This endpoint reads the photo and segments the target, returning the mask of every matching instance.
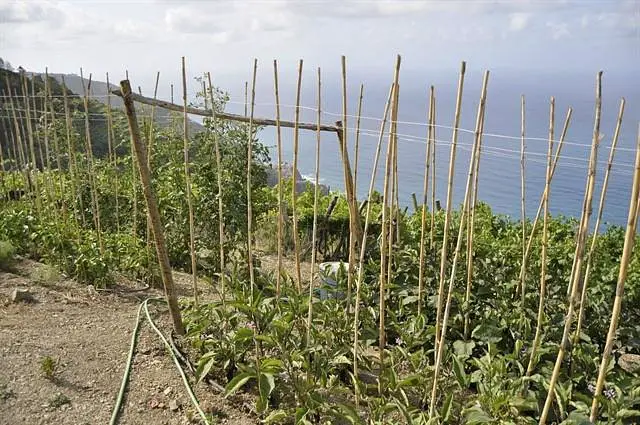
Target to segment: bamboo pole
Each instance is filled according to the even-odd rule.
[[[148,122],[148,126],[146,130],[147,138],[147,147],[148,151],[147,160],[147,165],[151,173],[153,173],[152,159],[155,140],[155,134],[154,130],[156,105],[152,105],[151,112]],[[147,258],[151,258],[151,222],[147,214],[146,227],[146,246]],[[160,72],[157,71],[155,85],[153,95],[155,100],[157,97],[158,88],[159,84]],[[151,262],[149,262],[149,275],[152,275]],[[206,98],[206,91],[205,93],[205,100]]]
[[[434,233],[435,225],[436,203],[435,197],[436,179],[436,106],[435,89],[432,85],[430,89],[434,94],[431,107],[433,111],[432,116],[432,122],[428,124],[431,128],[431,139],[428,141],[431,146],[432,157],[431,158],[431,182],[432,180],[431,189],[431,206],[430,237],[430,250],[434,251]]]
[[[276,118],[277,148],[277,168],[278,190],[278,212],[277,235],[277,266],[276,289],[276,295],[279,297],[281,289],[281,285],[283,270],[283,238],[284,216],[283,186],[282,169],[282,138],[280,120],[280,104],[278,82],[278,69],[277,60],[274,60],[274,90],[275,96]],[[313,248],[315,251],[315,244]]]
[[[360,250],[358,270],[358,275],[356,281],[356,296],[354,306],[354,334],[353,357],[353,375],[357,380],[358,374],[358,354],[359,348],[358,344],[359,338],[359,314],[361,291],[361,287],[364,275],[364,266],[367,241],[367,235],[369,226],[371,209],[372,204],[371,199],[373,194],[378,165],[385,128],[389,114],[391,101],[394,89],[392,85],[389,92],[385,106],[375,153],[374,160],[368,193],[364,226],[362,240],[360,246]],[[359,388],[355,384],[355,394],[356,406],[359,402]]]
[[[62,83],[63,99],[65,115],[66,137],[69,161],[68,165],[72,184],[72,191],[75,197],[74,208],[77,218],[78,208],[80,214],[82,226],[86,227],[86,220],[82,195],[78,182],[79,172],[78,166],[76,162],[75,148],[72,139],[72,120],[64,75],[62,75]],[[80,237],[79,231],[77,237]]]
[[[343,164],[346,197],[349,209],[349,248],[348,263],[347,286],[346,301],[347,299],[347,315],[351,310],[351,296],[353,281],[354,268],[353,268],[356,256],[356,241],[359,237],[360,232],[356,228],[355,224],[359,217],[357,206],[354,183],[349,163],[347,135],[348,130],[347,117],[348,113],[347,106],[347,85],[346,62],[346,58],[343,54],[341,58],[342,90],[342,130],[338,135],[341,148],[341,156]]]
[[[522,281],[521,277],[525,272],[526,269],[528,256],[532,245],[535,233],[543,207],[545,194],[543,190],[536,214],[533,221],[527,242],[527,244],[524,255],[524,260],[521,265],[520,277],[520,281]],[[572,107],[568,108],[566,117],[564,123],[562,133],[552,161],[550,173],[550,179],[551,181],[555,173],[556,167],[561,154],[563,145],[570,122],[572,114]],[[526,293],[526,289],[523,285],[521,296],[521,303],[524,303],[524,299]]]
[[[41,117],[43,122],[43,131],[45,150],[45,157],[43,161],[41,158],[41,164],[43,171],[45,190],[49,207],[50,205],[51,214],[58,223],[60,222],[58,215],[58,208],[55,207],[53,190],[55,189],[53,186],[53,180],[51,177],[51,155],[49,143],[49,124],[47,100],[47,94],[49,86],[48,79],[48,67],[45,68],[44,91],[42,97],[42,113]],[[32,73],[32,83],[34,79],[34,77]]]
[[[114,172],[114,182],[115,204],[116,228],[117,233],[120,233],[120,224],[119,199],[119,187],[118,176],[117,155],[114,146],[114,139],[113,120],[111,104],[111,96],[109,76],[108,72],[106,73],[107,93],[107,105],[106,109],[107,119],[107,132],[108,138],[109,160]]]
[[[361,84],[360,87],[358,107],[356,121],[355,145],[354,148],[354,171],[353,173],[354,189],[357,199],[357,178],[358,174],[359,152],[360,130],[363,99],[364,84]]]
[[[247,117],[248,115],[248,81],[245,81],[244,94],[244,116]]]
[[[35,191],[35,202],[36,210],[39,214],[42,210],[41,194],[39,184],[39,178],[37,174],[37,167],[34,132],[33,131],[31,113],[31,108],[29,102],[27,83],[23,72],[21,75],[22,79],[22,91],[25,101],[26,122],[27,126],[28,148],[30,152],[32,166],[29,167],[29,178],[33,180]]]
[[[88,86],[85,87],[82,67],[80,73],[83,90],[83,98],[85,114],[85,146],[88,158],[87,157],[89,183],[91,192],[92,210],[97,237],[99,245],[100,253],[104,255],[104,246],[102,241],[99,202],[94,168],[92,143],[89,120],[89,100],[91,83],[92,81],[90,73],[89,77]]]
[[[301,290],[301,274],[300,257],[298,235],[298,227],[297,208],[296,204],[297,200],[297,185],[298,163],[299,138],[298,125],[300,113],[300,102],[302,78],[303,60],[299,60],[297,87],[295,114],[294,140],[293,149],[292,194],[291,192],[292,200],[292,219],[293,229],[292,233],[294,249],[295,271],[295,283],[299,293]]]
[[[640,185],[640,126],[639,124],[636,148],[635,168],[625,238],[616,288],[616,291],[611,315],[610,324],[602,357],[592,403],[590,417],[590,422],[595,423],[597,417],[599,402],[603,389],[612,351],[620,315],[625,284],[629,265],[633,252],[635,242],[637,219],[638,221],[638,205]]]
[[[429,91],[429,102],[428,119],[427,144],[425,156],[425,170],[423,184],[423,197],[421,217],[420,251],[419,258],[418,293],[418,315],[421,315],[424,281],[424,268],[425,248],[426,216],[428,192],[428,184],[431,158],[432,152],[431,153],[432,146],[433,120],[434,108],[433,110],[434,88],[432,85]],[[433,216],[433,210],[431,212]]]
[[[39,111],[36,100],[37,96],[35,88],[35,77],[33,73],[31,73],[30,86],[31,84],[31,96],[29,96],[29,92],[27,88],[27,97],[26,102],[30,98],[32,102],[31,108],[33,125],[36,126],[39,121],[39,116],[38,118]],[[38,142],[37,143],[39,157],[40,161],[40,166],[43,170],[45,167],[45,159],[42,148],[42,144],[38,137],[37,139],[35,130],[34,132],[34,143]],[[23,73],[24,78],[25,86],[28,87],[26,73]],[[47,188],[47,183],[45,180],[45,193],[48,197]]]
[[[521,94],[521,129],[520,162],[521,186],[521,211],[522,233],[522,258],[520,279],[519,283],[521,292],[521,296],[522,308],[524,308],[526,270],[524,266],[526,263],[526,206],[525,202],[526,198],[525,160],[525,123],[526,125],[525,116],[525,96]]]
[[[452,294],[456,276],[456,269],[461,249],[465,225],[465,217],[468,212],[471,203],[472,185],[474,176],[476,169],[476,161],[480,154],[480,147],[482,136],[485,106],[486,102],[489,71],[485,71],[482,84],[480,99],[477,112],[473,147],[469,167],[462,210],[452,265],[443,316],[440,338],[437,344],[436,357],[429,413],[430,421],[434,416],[437,397],[438,380],[444,353],[444,348],[451,303]]]
[[[392,203],[391,183],[393,168],[393,152],[394,138],[397,131],[397,120],[399,92],[399,74],[401,58],[398,54],[394,73],[393,96],[393,106],[391,110],[391,119],[385,168],[385,173],[383,189],[382,222],[381,230],[380,269],[379,304],[379,353],[380,369],[384,371],[384,351],[386,344],[385,340],[386,336],[385,328],[386,304],[387,269],[388,255],[388,244],[392,242],[386,228],[391,220],[391,211],[389,207]]]
[[[193,107],[187,107],[188,114],[206,117],[211,117],[212,113],[215,114],[215,118],[225,120],[247,123],[251,120],[250,117],[246,117],[241,115],[215,111],[214,112]],[[148,105],[156,105],[164,109],[172,111],[183,112],[184,107],[170,102],[149,98],[133,93],[133,97],[134,101],[140,103]],[[276,120],[263,118],[254,117],[252,121],[253,125],[260,126],[276,126]],[[333,125],[321,124],[321,131],[326,131],[340,133],[343,131],[341,125]],[[297,126],[299,130],[304,130],[317,131],[317,124],[313,123],[298,122]],[[280,120],[280,126],[284,128],[293,128],[297,125],[293,121]],[[117,96],[122,97],[121,90],[115,90],[111,92]]]
[[[18,161],[19,167],[24,174],[25,181],[25,185],[28,185],[29,190],[31,190],[29,171],[26,165],[27,164],[26,155],[24,151],[24,145],[22,139],[22,134],[20,130],[19,122],[17,116],[10,84],[9,83],[8,76],[6,80],[9,99],[9,102],[12,114],[15,129],[14,134],[15,134],[14,139],[16,143],[18,151]]]
[[[460,70],[453,127],[449,166],[447,189],[447,201],[445,215],[444,231],[441,251],[441,255],[439,279],[439,284],[437,296],[437,311],[435,329],[435,339],[434,350],[437,355],[438,349],[438,342],[440,339],[440,323],[442,315],[442,305],[448,253],[449,231],[453,198],[453,185],[457,144],[458,130],[460,119],[462,103],[462,97],[466,67],[466,62],[463,61]]]
[[[470,327],[470,302],[473,279],[474,240],[475,224],[475,216],[478,199],[479,173],[482,144],[482,136],[484,128],[484,109],[481,114],[483,114],[481,122],[480,137],[478,144],[478,152],[475,159],[474,169],[474,181],[472,184],[472,193],[470,200],[469,214],[467,216],[467,257],[466,288],[464,306],[465,311],[464,315],[463,334],[466,341],[469,337]]]
[[[218,219],[220,268],[220,275],[221,295],[222,303],[224,304],[226,300],[225,275],[225,264],[224,243],[225,239],[224,228],[223,202],[222,165],[221,156],[219,146],[219,140],[217,131],[213,132],[216,163],[217,185],[218,191],[217,195],[218,201]],[[212,108],[214,104],[213,91],[213,87],[210,73],[207,73],[210,99]]]
[[[53,143],[56,154],[56,163],[58,178],[58,182],[60,190],[60,197],[63,197],[64,193],[64,181],[62,169],[62,163],[60,153],[60,145],[57,131],[54,131],[53,136]],[[49,109],[50,111],[52,119],[52,125],[55,129],[56,117],[56,112],[53,103],[52,93],[50,84],[48,84],[49,80],[48,69],[45,73],[46,83],[45,114]],[[66,212],[66,206],[63,204],[61,208],[64,214]]]
[[[601,190],[596,222],[591,243],[587,257],[586,268],[582,285],[576,329],[574,335],[572,349],[579,343],[580,333],[584,318],[584,308],[586,301],[586,293],[589,281],[592,263],[592,258],[594,254],[603,212],[605,204],[606,194],[618,140],[625,106],[625,99],[621,98],[618,116],[610,150],[607,166]]]
[[[534,368],[536,352],[541,340],[543,315],[544,315],[544,304],[546,293],[546,278],[547,262],[548,240],[548,234],[547,230],[548,226],[550,183],[551,179],[551,157],[553,148],[554,140],[555,99],[551,96],[550,105],[549,132],[545,186],[543,194],[543,206],[544,210],[543,217],[542,240],[541,259],[539,300],[536,329],[534,338],[531,349],[531,353],[525,376],[530,376]]]
[[[183,55],[182,60],[182,70],[183,102],[184,107],[183,116],[183,135],[184,147],[183,151],[184,157],[184,164],[186,191],[189,219],[189,236],[190,240],[189,245],[191,261],[191,272],[195,307],[199,305],[198,293],[197,272],[195,245],[195,229],[193,203],[191,175],[189,152],[189,144],[188,125],[189,121],[187,111],[188,102],[187,98],[186,67],[185,58]],[[149,147],[148,153],[152,149]],[[146,166],[149,167],[149,161]]]
[[[255,282],[253,262],[253,256],[252,223],[253,218],[252,213],[251,192],[252,188],[251,181],[252,159],[253,129],[254,122],[253,121],[255,105],[255,94],[257,67],[257,59],[254,59],[254,63],[252,80],[251,103],[251,108],[250,119],[248,129],[247,154],[247,246],[248,264],[250,279],[250,289],[252,300],[253,298]]]
[[[569,347],[569,341],[578,291],[583,265],[586,240],[589,229],[589,223],[592,211],[592,202],[595,183],[598,148],[600,141],[600,129],[602,98],[601,93],[601,84],[602,70],[597,74],[596,87],[596,106],[594,126],[587,181],[585,190],[583,210],[582,210],[575,257],[574,256],[575,271],[568,285],[572,290],[569,298],[562,339],[550,381],[547,395],[539,422],[542,425],[546,423],[547,417],[555,396],[555,388],[565,354]]]
[[[129,125],[132,144],[139,167],[141,181],[146,202],[148,214],[151,216],[151,220],[157,254],[163,281],[165,296],[167,301],[175,332],[179,335],[184,335],[185,331],[181,317],[173,282],[172,272],[166,247],[164,235],[160,215],[157,204],[155,194],[151,185],[151,179],[149,171],[147,167],[147,150],[144,142],[141,138],[135,111],[130,84],[128,80],[123,80],[120,84],[123,95],[123,99]]]
[[[314,281],[316,264],[316,247],[317,225],[318,211],[319,189],[320,159],[320,149],[321,133],[320,129],[321,121],[321,108],[322,104],[321,99],[321,69],[318,67],[317,74],[318,81],[317,86],[318,91],[317,98],[317,117],[318,129],[316,133],[315,169],[314,184],[315,182],[314,193],[313,220],[312,241],[312,246],[309,287],[308,311],[307,322],[306,347],[310,347],[310,333],[312,324],[313,298]]]

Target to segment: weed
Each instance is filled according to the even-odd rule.
[[[71,400],[65,395],[61,393],[57,393],[55,396],[50,399],[49,403],[49,407],[53,409],[55,409],[59,408],[64,405],[70,404]]]
[[[15,397],[15,392],[14,394],[13,390],[8,387],[8,384],[4,383],[5,384],[0,384],[0,401],[5,401],[13,397]]]
[[[57,363],[59,363],[50,356],[46,356],[41,359],[40,363],[40,367],[41,371],[46,379],[50,380],[54,380],[57,370]]]
[[[51,266],[47,265],[42,266],[37,268],[31,273],[31,279],[35,282],[41,285],[52,285],[58,283],[62,280],[62,276],[60,272],[55,268]]]
[[[13,265],[14,261],[14,257],[16,250],[14,246],[10,242],[6,241],[0,240],[0,270],[10,270]]]

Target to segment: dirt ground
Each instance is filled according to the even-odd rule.
[[[0,424],[105,424],[109,421],[122,378],[139,303],[147,297],[161,295],[156,289],[130,293],[128,288],[107,292],[97,291],[92,287],[62,278],[45,265],[22,259],[11,273],[0,272]],[[128,390],[119,424],[194,424],[201,423],[191,404],[176,367],[158,337],[144,320],[141,330]],[[244,425],[260,423],[247,409],[227,401],[205,384],[197,384],[195,391],[203,409],[213,416],[213,423]],[[11,303],[10,296],[15,288],[26,289],[35,297],[35,302]],[[166,336],[170,330],[166,311],[161,307],[154,306],[152,311]],[[56,362],[54,379],[44,377],[41,363],[48,356]],[[178,285],[190,279],[183,277],[175,280]],[[189,293],[184,286],[180,292]]]

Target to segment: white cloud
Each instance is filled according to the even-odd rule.
[[[526,28],[529,22],[531,15],[530,13],[519,12],[515,13],[511,13],[509,16],[509,29],[512,31],[520,31]]]
[[[60,15],[56,13],[56,9],[47,3],[41,4],[37,2],[17,1],[6,1],[6,0],[0,3],[0,22],[5,23],[32,23],[49,20],[57,19]]]
[[[551,35],[554,40],[557,40],[571,35],[569,28],[569,24],[566,22],[547,22],[547,26],[551,31]]]
[[[213,34],[225,31],[222,27],[222,17],[217,17],[209,13],[203,8],[196,8],[183,6],[181,7],[168,9],[165,14],[165,21],[169,29],[174,32],[190,34],[206,33]]]

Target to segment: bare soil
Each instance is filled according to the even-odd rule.
[[[152,289],[131,293],[131,286],[116,287],[113,291],[105,292],[62,278],[45,265],[22,259],[11,273],[0,271],[0,424],[108,424],[122,378],[139,303],[147,297],[162,295],[160,291]],[[119,424],[198,424],[200,420],[191,404],[176,367],[158,337],[145,321],[142,325],[128,390]],[[245,409],[224,399],[206,384],[200,383],[194,389],[204,411],[214,416],[213,423],[244,425],[259,423],[258,419]],[[11,303],[10,296],[15,288],[28,289],[36,300],[31,303]],[[165,336],[171,332],[167,313],[163,308],[154,306],[153,313]],[[54,377],[50,379],[43,373],[41,362],[47,355],[56,361]],[[180,293],[190,296],[190,279],[177,275],[176,283]]]

